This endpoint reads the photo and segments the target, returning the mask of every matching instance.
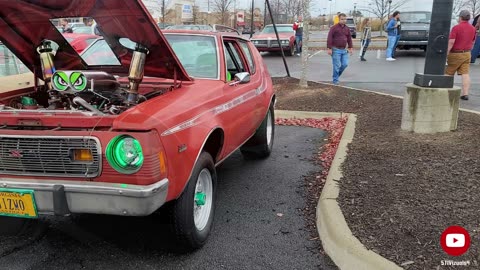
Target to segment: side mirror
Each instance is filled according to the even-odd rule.
[[[242,72],[240,73],[235,74],[235,81],[236,81],[240,84],[250,83],[250,74],[247,72]]]

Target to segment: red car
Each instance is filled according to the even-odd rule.
[[[273,146],[275,97],[270,76],[258,52],[251,42],[237,35],[208,31],[186,31],[174,30],[162,33],[141,1],[127,0],[57,0],[38,0],[31,2],[0,0],[2,7],[0,13],[3,23],[0,38],[45,84],[0,94],[2,127],[0,133],[0,233],[12,232],[43,214],[66,215],[73,213],[87,213],[132,216],[150,215],[162,206],[168,208],[177,247],[182,250],[192,250],[204,244],[212,227],[217,185],[216,167],[238,149],[248,159],[269,157]],[[50,26],[49,19],[73,16],[93,17],[104,34],[103,38],[95,41],[79,56],[64,40],[63,36]],[[53,58],[52,43],[60,46]],[[33,28],[37,31],[22,31]],[[28,13],[35,17],[24,17]]]
[[[255,46],[259,52],[278,52],[283,50],[286,55],[291,56],[295,55],[295,45],[296,47],[295,34],[292,24],[277,24],[276,26],[280,41],[280,46],[279,46],[273,25],[266,25],[262,31],[259,34],[252,37],[251,41]]]
[[[62,34],[65,38],[75,50],[78,53],[80,53],[92,43],[97,39],[101,37],[91,34],[87,34],[67,33]]]

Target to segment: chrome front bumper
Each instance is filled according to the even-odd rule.
[[[44,214],[67,215],[70,213],[86,213],[116,215],[133,216],[145,216],[150,214],[162,206],[165,202],[168,191],[168,178],[147,186],[112,183],[104,183],[80,181],[72,181],[62,180],[58,181],[27,179],[21,179],[0,177],[0,188],[6,188],[34,190],[34,195],[37,208],[39,214]]]

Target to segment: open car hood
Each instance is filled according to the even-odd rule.
[[[146,59],[144,71],[145,76],[168,78],[182,80],[191,80],[151,16],[140,0],[0,0],[0,39],[24,64],[41,78],[42,74],[39,55],[36,50],[43,40],[47,39],[56,42],[60,47],[55,56],[54,61],[56,70],[80,70],[89,69],[102,70],[107,72],[128,74],[130,62],[133,51],[126,48],[119,43],[119,38],[127,38],[146,47],[149,51]],[[58,30],[51,24],[50,19],[69,17],[92,17],[97,23],[105,39],[119,59],[121,65],[113,66],[88,66],[69,44]]]

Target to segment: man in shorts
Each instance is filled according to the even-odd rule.
[[[462,10],[459,15],[460,19],[460,23],[452,28],[449,39],[448,50],[446,74],[452,76],[456,73],[462,76],[462,89],[461,100],[468,100],[468,96],[470,85],[470,78],[469,71],[471,56],[471,50],[475,41],[476,35],[476,29],[469,22],[471,16],[469,10]]]

